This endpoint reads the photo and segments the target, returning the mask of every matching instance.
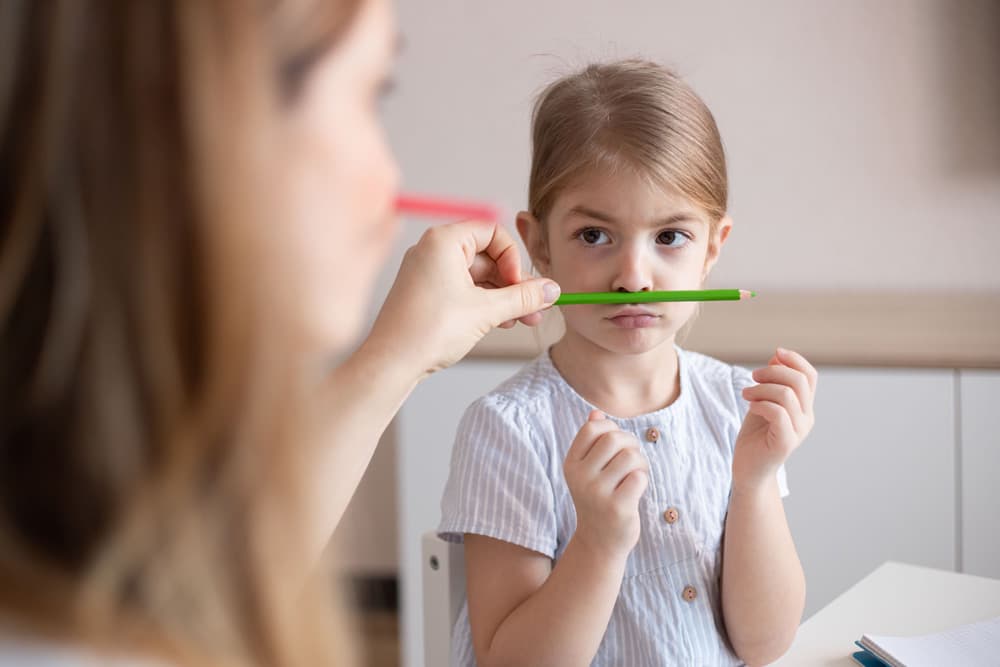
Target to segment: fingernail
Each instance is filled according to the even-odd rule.
[[[776,351],[779,355],[787,355],[788,351],[788,350],[782,347],[778,347]]]
[[[561,293],[561,290],[558,284],[554,282],[546,282],[543,287],[544,303],[549,304],[554,303]]]

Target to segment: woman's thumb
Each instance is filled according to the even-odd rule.
[[[561,293],[558,284],[548,279],[541,278],[528,280],[502,288],[492,289],[487,291],[490,302],[492,326],[497,326],[504,322],[517,319],[532,314],[552,305]]]

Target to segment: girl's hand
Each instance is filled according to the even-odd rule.
[[[418,378],[451,365],[467,354],[477,342],[493,328],[513,326],[518,320],[533,326],[541,320],[540,311],[550,306],[560,294],[559,285],[548,279],[521,280],[521,259],[513,237],[501,226],[495,223],[462,222],[429,228],[417,244],[407,251],[393,286],[365,343],[395,359],[414,365]]]
[[[590,413],[588,422],[580,429],[569,450],[564,465],[564,474],[576,508],[577,524],[573,539],[581,541],[593,552],[611,558],[626,557],[639,540],[640,530],[638,503],[648,484],[648,461],[640,450],[638,441],[634,435],[622,431],[599,411]]]
[[[778,469],[809,433],[815,421],[813,407],[818,375],[816,369],[801,355],[793,351],[778,348],[766,367],[753,370],[753,379],[760,384],[743,389],[742,395],[751,405],[736,440],[733,467],[733,489],[757,488],[774,479]]]

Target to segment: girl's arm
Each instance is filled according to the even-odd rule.
[[[772,478],[770,482],[757,488],[733,489],[725,530],[722,594],[724,615],[730,641],[739,657],[750,666],[770,664],[787,651],[795,635],[803,610],[805,594],[804,576],[786,520],[776,480]]]
[[[639,538],[638,502],[648,483],[648,464],[634,436],[618,430],[614,423],[595,410],[573,441],[564,464],[566,480],[576,508],[577,529],[555,567],[547,556],[501,541],[477,535],[466,535],[467,592],[473,644],[480,667],[507,665],[562,666],[585,667],[591,663],[603,637],[621,586],[627,557]]]
[[[804,576],[786,520],[776,478],[779,468],[810,431],[814,422],[813,403],[817,379],[816,370],[800,354],[779,348],[767,367],[754,370],[753,377],[759,384],[742,390],[744,398],[749,401],[749,410],[735,444],[733,468],[733,485],[726,525],[723,551],[722,604],[728,635],[735,651],[748,665],[767,665],[782,655],[791,644],[801,618],[805,596]]]
[[[626,556],[611,557],[588,548],[584,543],[573,538],[554,568],[548,557],[512,544],[472,534],[465,536],[467,591],[473,643],[479,667],[504,665],[585,666],[591,663],[605,632],[623,578]]]

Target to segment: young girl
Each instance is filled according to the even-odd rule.
[[[781,503],[787,492],[783,463],[812,427],[816,371],[800,354],[779,348],[766,366],[751,373],[676,347],[675,336],[696,312],[694,303],[568,306],[562,309],[567,332],[551,349],[468,409],[459,428],[443,504],[442,535],[465,543],[468,601],[454,629],[453,665],[757,665],[772,662],[789,647],[803,610],[805,582]],[[542,94],[534,110],[530,210],[518,216],[518,227],[536,268],[568,292],[697,289],[703,285],[731,229],[723,148],[713,117],[699,97],[670,71],[649,62],[626,61],[590,67],[553,83]]]

